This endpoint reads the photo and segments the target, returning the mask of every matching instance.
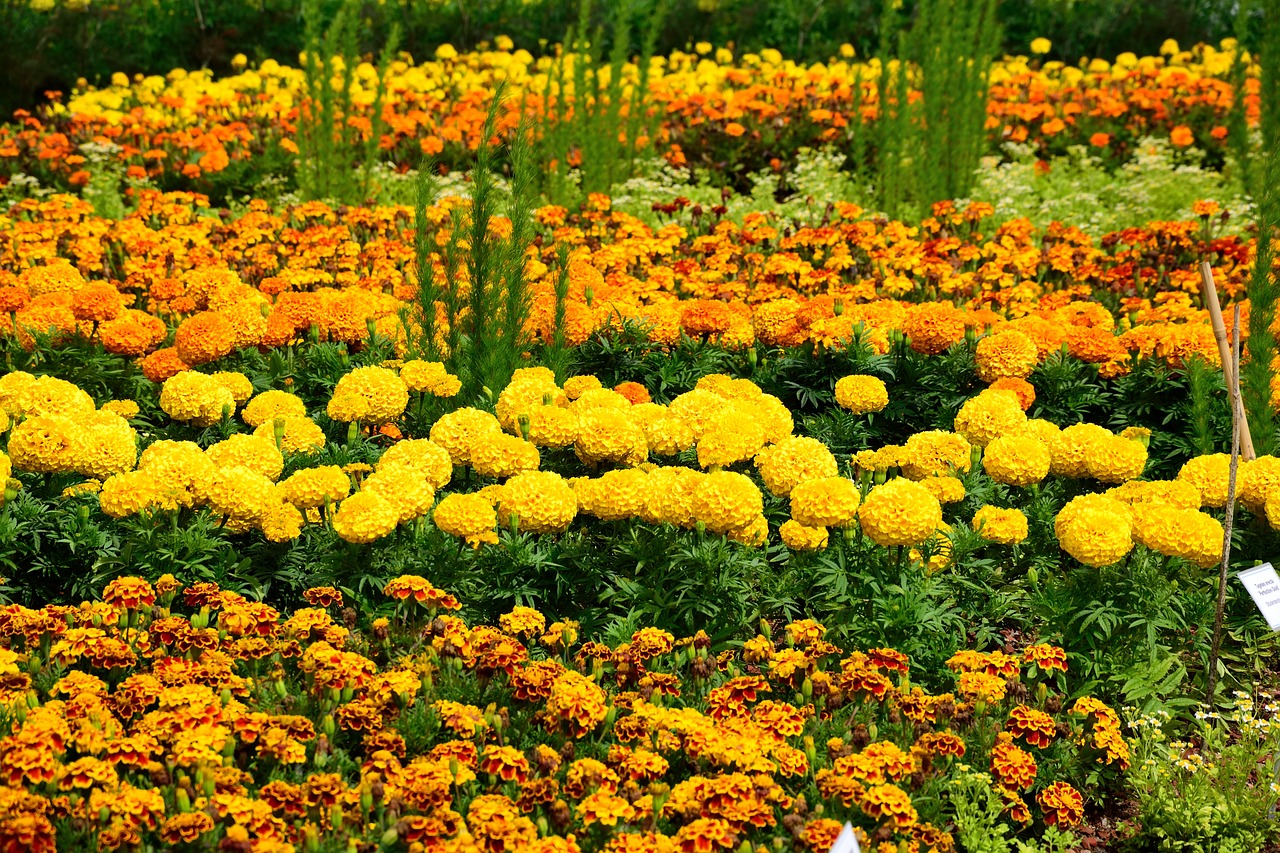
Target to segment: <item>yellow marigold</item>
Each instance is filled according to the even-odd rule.
[[[13,469],[11,459],[4,451],[0,451],[0,482],[6,482],[12,475]],[[65,490],[63,495],[66,496]]]
[[[693,507],[695,517],[714,533],[725,533],[749,525],[763,513],[763,500],[760,492],[747,476],[733,472],[721,471],[708,474],[700,481],[694,494]]]
[[[1255,513],[1261,513],[1269,495],[1280,491],[1280,458],[1269,455],[1264,455],[1241,465],[1237,472],[1237,491],[1240,500]]]
[[[1060,511],[1055,521],[1055,533],[1062,548],[1080,562],[1093,567],[1112,566],[1130,552],[1133,545],[1131,520],[1128,509],[1125,505],[1101,495],[1087,495],[1074,498]]]
[[[403,523],[419,517],[428,512],[434,502],[434,491],[423,478],[401,468],[391,467],[375,472],[364,479],[360,493],[370,493],[384,498],[393,508],[396,513],[397,523]]]
[[[985,449],[982,460],[984,470],[995,481],[1002,484],[1021,487],[1040,482],[1049,472],[1051,461],[1050,448],[1037,438],[1025,432],[1000,436],[992,440]]]
[[[452,462],[448,452],[442,447],[428,439],[401,440],[388,448],[377,461],[375,468],[380,471],[390,468],[404,468],[425,479],[432,488],[438,490],[450,482],[452,475]]]
[[[630,400],[621,394],[611,389],[593,388],[582,392],[578,397],[569,403],[568,408],[576,413],[581,413],[591,409],[601,408],[628,411],[632,406]]]
[[[686,528],[694,527],[695,521],[694,501],[698,486],[705,475],[693,469],[680,467],[661,467],[651,472],[648,479],[649,493],[642,518],[651,523],[664,523]]]
[[[566,380],[564,386],[564,391],[570,401],[576,400],[586,392],[604,388],[599,378],[593,375],[572,376]]]
[[[308,454],[322,449],[326,443],[326,438],[322,429],[308,417],[279,417],[274,420],[262,424],[255,429],[254,435],[276,444],[277,429],[281,429],[279,448],[286,454]]]
[[[674,456],[692,447],[695,442],[693,431],[687,422],[663,409],[661,416],[641,422],[649,449],[653,453],[660,456]]]
[[[789,519],[780,526],[779,533],[783,542],[788,548],[798,551],[808,551],[824,549],[828,544],[828,530],[824,527],[810,527],[802,524],[793,519]]]
[[[217,468],[203,450],[194,442],[162,440],[151,444],[143,452],[138,461],[138,469],[150,472],[158,483],[162,483],[179,506],[191,507],[204,500]]]
[[[140,408],[135,401],[127,399],[105,401],[100,408],[101,411],[107,411],[127,420],[137,417],[140,412]]]
[[[207,487],[207,498],[211,511],[216,515],[225,516],[242,524],[255,525],[260,521],[265,512],[279,502],[280,498],[274,483],[263,475],[243,466],[232,466],[218,469],[213,475]]]
[[[138,434],[125,419],[109,411],[98,411],[74,419],[75,427],[75,470],[85,476],[101,479],[133,469],[137,460]]]
[[[536,470],[541,462],[538,448],[533,444],[520,438],[500,433],[496,435],[486,435],[478,437],[470,451],[471,463],[476,472],[482,476],[503,479],[527,471]]]
[[[911,479],[919,480],[934,476],[969,472],[972,463],[970,442],[957,433],[935,430],[913,434],[908,438],[899,455],[899,463],[903,474]]]
[[[519,435],[519,424],[522,418],[528,418],[537,410],[550,406],[558,409],[568,404],[568,396],[556,385],[554,375],[548,370],[544,373],[525,368],[518,371],[509,384],[502,391],[495,405],[495,412],[504,430]]]
[[[936,498],[923,486],[900,476],[873,488],[863,502],[858,515],[863,532],[876,543],[883,546],[904,545],[918,545],[933,535],[942,522],[941,506]]]
[[[900,464],[905,447],[900,445],[887,445],[877,450],[863,450],[854,455],[853,460],[855,467],[864,471],[885,471]]]
[[[24,371],[13,371],[0,376],[0,407],[9,415],[22,414],[24,410],[20,402],[22,393],[37,379],[34,375]]]
[[[1192,484],[1183,480],[1161,481],[1149,481],[1131,480],[1106,491],[1107,495],[1132,506],[1142,504],[1161,504],[1184,509],[1198,509],[1201,505],[1200,491]]]
[[[255,428],[272,421],[277,417],[306,417],[307,413],[304,401],[295,394],[278,390],[268,390],[253,397],[245,407],[241,415],[246,424]]]
[[[539,471],[529,471],[514,476],[505,484],[498,512],[501,523],[508,524],[512,514],[517,518],[520,529],[533,533],[551,533],[565,531],[576,515],[578,508],[576,495],[571,487],[559,474]]]
[[[156,508],[172,508],[162,506],[162,497],[159,485],[152,475],[145,471],[132,471],[108,477],[103,483],[99,496],[100,505],[104,513],[114,518],[120,518],[135,515],[145,510]]]
[[[346,422],[356,421],[368,425],[381,425],[398,419],[403,413],[408,403],[408,387],[394,371],[378,366],[360,367],[343,376],[338,382],[327,408],[329,416],[337,421]]]
[[[646,509],[649,496],[649,474],[641,469],[634,468],[610,471],[595,479],[581,479],[574,482],[574,490],[578,500],[580,511],[604,520],[618,520],[642,516]]]
[[[668,407],[671,414],[683,421],[691,430],[695,440],[700,439],[702,435],[718,418],[725,403],[724,398],[710,391],[696,389],[677,396]]]
[[[706,430],[698,441],[697,449],[699,465],[704,468],[729,466],[753,458],[765,445],[765,433],[755,408],[748,403],[732,402],[723,408],[719,418]]]
[[[360,491],[343,500],[333,518],[333,529],[345,541],[360,544],[370,543],[394,531],[398,523],[399,512],[393,503],[380,495],[370,492]]]
[[[159,400],[160,408],[173,420],[191,423],[195,426],[209,426],[221,420],[225,412],[232,413],[235,409],[235,401],[232,392],[210,376],[192,371],[183,371],[164,381]]]
[[[435,396],[452,396],[458,392],[453,387],[458,378],[448,373],[443,363],[420,360],[405,361],[400,368],[400,377],[410,391],[426,393]]]
[[[14,469],[34,473],[60,473],[73,471],[75,466],[77,428],[70,418],[50,416],[27,417],[10,432],[7,448]]]
[[[1109,434],[1093,447],[1085,459],[1085,467],[1090,477],[1105,483],[1120,483],[1141,476],[1146,464],[1148,452],[1146,447],[1141,441]]]
[[[876,377],[860,375],[849,375],[838,380],[835,387],[835,398],[838,405],[856,415],[882,411],[888,404],[889,400],[885,383]]]
[[[430,440],[447,452],[454,465],[465,465],[471,462],[471,448],[479,442],[480,437],[493,437],[501,434],[501,426],[493,415],[468,406],[447,414],[438,419],[430,430]]]
[[[766,443],[771,444],[781,442],[792,435],[794,428],[794,420],[789,409],[775,396],[765,394],[752,401],[755,415],[759,420],[764,430]]]
[[[1068,427],[1051,438],[1049,445],[1051,456],[1050,472],[1056,476],[1080,478],[1089,476],[1089,461],[1098,447],[1112,438],[1112,434],[1104,428],[1093,424],[1079,423]]]
[[[832,476],[801,482],[790,494],[791,517],[800,524],[810,528],[843,527],[851,525],[856,517],[861,495],[853,481],[844,477]]]
[[[42,376],[30,382],[23,382],[21,391],[16,394],[17,411],[29,417],[34,416],[49,415],[71,417],[90,414],[96,410],[96,406],[89,395],[74,384],[52,376]]]
[[[265,538],[272,542],[281,543],[290,541],[299,537],[304,520],[302,514],[294,505],[284,502],[277,502],[270,506],[264,514],[260,522],[260,526]]]
[[[918,482],[943,505],[960,502],[965,498],[966,492],[963,481],[953,476],[936,476],[924,478]]]
[[[1052,449],[1054,436],[1055,437],[1061,433],[1061,429],[1055,424],[1049,421],[1042,419],[1029,419],[1021,432],[1030,434],[1037,437]]]
[[[643,429],[630,418],[628,412],[609,408],[593,408],[579,413],[579,432],[574,446],[577,457],[588,465],[597,465],[604,462],[625,462],[636,465],[648,456],[648,442]]]
[[[541,405],[530,412],[528,423],[528,440],[538,447],[553,448],[565,447],[574,444],[578,435],[578,416],[567,409],[552,405]]]
[[[972,444],[984,447],[992,440],[1002,435],[1020,430],[1025,426],[1027,419],[1013,392],[987,389],[964,403],[955,418],[954,429]]]
[[[1133,538],[1142,545],[1166,556],[1180,557],[1203,567],[1211,566],[1220,561],[1224,544],[1223,526],[1218,520],[1196,509],[1184,509],[1158,504],[1147,504],[1134,514]]]
[[[226,356],[233,351],[236,331],[230,320],[220,312],[207,311],[189,317],[179,325],[174,341],[178,355],[187,365],[198,366]]]
[[[475,494],[455,494],[446,495],[435,508],[433,518],[436,526],[445,533],[462,538],[472,545],[478,545],[485,541],[496,542],[497,515],[491,503],[482,496]]]
[[[1021,332],[1014,330],[1003,330],[987,336],[978,342],[975,354],[975,360],[979,377],[982,381],[990,383],[1003,378],[1014,378],[1023,379],[1030,374],[1038,362],[1038,352],[1035,343]]]
[[[346,498],[350,492],[350,478],[338,466],[330,465],[311,468],[300,469],[280,483],[281,494],[286,501],[301,509],[314,509],[323,506],[327,500],[334,504]]]
[[[499,617],[499,624],[503,631],[509,634],[520,637],[532,637],[541,635],[546,629],[546,617],[535,609],[523,606],[516,606],[513,610]]]
[[[278,479],[283,469],[283,456],[273,440],[260,435],[236,434],[223,441],[211,445],[206,451],[210,460],[219,468],[238,466],[243,466],[273,481]]]
[[[960,672],[957,685],[957,693],[970,698],[983,700],[989,703],[995,703],[1004,699],[1007,691],[1007,682],[1002,676],[979,671]]]
[[[211,378],[230,391],[237,406],[243,406],[253,395],[253,387],[251,381],[243,373],[223,371],[210,374]]]
[[[972,529],[985,540],[1004,545],[1015,545],[1025,540],[1028,534],[1028,521],[1024,513],[1016,509],[1006,509],[984,504],[975,514],[972,520]]]
[[[838,469],[836,459],[823,442],[807,437],[789,437],[760,451],[756,456],[755,463],[762,480],[771,493],[780,497],[789,495],[796,486],[805,481],[836,476]]]
[[[1221,508],[1226,506],[1229,486],[1230,456],[1224,453],[1199,456],[1188,460],[1179,471],[1176,479],[1194,486],[1201,494],[1201,506]],[[1241,476],[1237,470],[1237,493],[1239,492]]]

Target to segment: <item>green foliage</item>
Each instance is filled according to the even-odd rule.
[[[614,4],[609,59],[604,60],[605,31],[603,25],[591,27],[592,5],[590,0],[580,0],[578,24],[563,38],[564,51],[554,60],[543,91],[536,93],[546,109],[536,144],[544,181],[543,193],[555,204],[573,205],[592,192],[605,193],[635,172],[641,141],[652,137],[655,124],[646,104],[651,62],[666,3],[661,0],[648,11],[648,24],[641,37],[634,78],[627,73],[634,23],[643,10],[632,0]]]
[[[993,204],[997,219],[1027,218],[1040,229],[1055,221],[1079,228],[1096,237],[1128,227],[1144,226],[1148,222],[1193,218],[1191,204],[1200,199],[1215,199],[1233,214],[1243,213],[1248,207],[1238,169],[1218,171],[1205,162],[1204,154],[1194,149],[1175,149],[1166,138],[1145,137],[1136,141],[1131,159],[1120,164],[1111,156],[1078,145],[1048,159],[1046,171],[1039,156],[1026,146],[1007,142],[998,156],[985,157],[970,194],[973,198]],[[1246,217],[1237,215],[1227,222],[1228,228],[1243,228]]]
[[[1280,739],[1271,720],[1258,718],[1246,694],[1225,714],[1208,711],[1197,712],[1189,743],[1175,741],[1167,734],[1168,715],[1137,716],[1129,724],[1135,735],[1129,786],[1138,806],[1139,818],[1151,849],[1163,851],[1209,851],[1231,853],[1263,849],[1280,835],[1271,813],[1276,799],[1271,784],[1278,770],[1276,757]]]
[[[444,363],[464,381],[463,400],[494,395],[505,387],[528,347],[525,328],[530,298],[524,272],[525,255],[533,239],[534,186],[536,170],[527,127],[521,126],[503,144],[496,143],[498,115],[503,105],[503,89],[498,88],[487,115],[471,176],[469,205],[453,208],[448,241],[441,254],[443,281],[435,272],[428,210],[437,192],[427,169],[420,172],[415,217],[415,251],[419,282],[416,304],[406,317],[411,333],[410,344],[417,355]],[[504,194],[498,182],[499,157],[504,148],[511,172],[509,191]],[[505,234],[495,223],[499,212],[511,223]],[[438,321],[441,313],[446,324],[442,330]]]
[[[298,26],[305,0],[201,0],[135,0],[121,4],[56,2],[46,11],[25,0],[0,2],[0,53],[11,60],[0,83],[0,112],[29,107],[49,88],[68,92],[79,77],[98,83],[113,73],[208,67],[220,73],[228,71],[235,54],[293,62],[305,45],[303,28]],[[1201,41],[1214,42],[1232,33],[1232,8],[1218,0],[1020,0],[998,4],[1006,52],[1024,54],[1031,39],[1042,36],[1054,42],[1053,58],[1073,63],[1083,55],[1112,57],[1124,51],[1153,55],[1166,37],[1186,45]],[[876,0],[671,0],[655,43],[658,53],[687,48],[694,37],[719,45],[733,42],[742,52],[776,48],[800,61],[826,61],[848,42],[864,57],[874,51],[879,39]],[[423,58],[446,41],[462,51],[503,34],[532,52],[561,38],[575,22],[577,6],[555,0],[434,0],[430,2],[363,3],[360,19],[364,50],[383,42],[394,25],[404,32],[406,50]],[[607,24],[616,4],[598,4],[594,19]],[[644,18],[647,6],[633,14]]]
[[[340,203],[356,204],[366,201],[370,195],[372,168],[377,158],[383,122],[382,109],[388,68],[398,46],[399,30],[393,27],[382,49],[367,129],[354,119],[357,111],[353,88],[363,83],[356,78],[361,59],[357,41],[360,30],[360,4],[355,0],[345,0],[325,28],[320,0],[308,0],[302,8],[305,25],[305,100],[299,109],[297,137],[299,161],[296,177],[299,191],[305,200],[331,199]]]
[[[948,795],[955,812],[956,839],[964,850],[974,853],[1007,853],[1011,848],[1009,825],[1001,820],[1004,812],[1004,805],[993,781],[986,773],[957,774],[951,781]]]
[[[875,163],[868,171],[875,176],[878,206],[893,216],[902,215],[908,202],[924,213],[933,202],[967,195],[986,145],[985,130],[988,73],[999,42],[995,0],[920,0],[909,30],[903,27],[895,4],[887,2],[881,24],[882,118],[873,125]],[[908,98],[910,88],[920,91],[918,101]]]
[[[1250,179],[1256,207],[1257,241],[1256,259],[1247,289],[1250,306],[1248,326],[1248,359],[1240,367],[1240,384],[1249,425],[1258,454],[1270,454],[1277,448],[1276,422],[1271,402],[1272,363],[1277,351],[1276,339],[1271,329],[1276,313],[1280,289],[1273,267],[1276,255],[1276,232],[1280,227],[1280,75],[1280,23],[1273,7],[1265,25],[1265,40],[1261,57],[1262,116],[1261,120],[1262,152]]]

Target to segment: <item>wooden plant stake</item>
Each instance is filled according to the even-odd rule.
[[[1209,312],[1212,326],[1219,352],[1225,384],[1231,396],[1234,428],[1241,433],[1242,454],[1247,462],[1257,458],[1239,390],[1239,357],[1233,358],[1222,315],[1215,282],[1210,265],[1207,261],[1202,261],[1200,266],[1202,298]],[[1234,317],[1233,338],[1238,335],[1239,311],[1237,307]]]
[[[1217,600],[1207,683],[1207,703],[1213,704],[1216,685],[1230,561],[1237,479],[1241,447],[1242,432],[1247,437],[1247,430],[1240,429],[1239,419],[1243,416],[1238,382],[1240,353],[1240,308],[1237,303],[1234,310],[1231,359],[1224,362],[1224,376],[1230,370],[1231,380],[1227,386],[1232,398],[1233,430],[1226,506],[1225,510],[1223,555],[1220,568]]]

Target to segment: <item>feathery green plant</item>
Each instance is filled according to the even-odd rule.
[[[972,188],[981,156],[986,149],[985,126],[989,71],[1000,40],[995,0],[922,0],[909,30],[892,2],[885,5],[881,26],[881,119],[874,128],[876,160],[874,166],[878,204],[891,215],[900,215],[907,204],[913,201],[924,213],[932,202],[965,196]],[[911,98],[913,83],[920,96]]]
[[[621,2],[612,7],[613,21],[610,52],[606,62],[603,52],[604,26],[591,27],[592,0],[581,0],[577,25],[566,34],[563,49],[554,62],[540,96],[545,106],[544,126],[537,142],[537,158],[544,166],[544,192],[553,203],[571,205],[590,192],[608,192],[615,184],[633,176],[642,140],[652,137],[653,123],[647,104],[650,67],[665,8],[665,0],[659,0],[650,12],[649,22],[642,35],[634,76],[629,73],[628,64],[637,9],[633,2]]]
[[[486,118],[471,177],[470,204],[451,210],[450,236],[439,256],[444,273],[442,282],[436,274],[433,253],[432,228],[427,212],[437,193],[429,168],[420,172],[415,215],[415,248],[419,282],[416,302],[406,319],[413,353],[443,362],[464,381],[463,397],[488,396],[506,386],[529,346],[524,329],[529,313],[529,293],[524,273],[525,258],[533,237],[536,171],[528,126],[520,125],[502,142],[497,142],[497,119],[503,108],[503,87],[498,88]],[[506,199],[496,176],[504,150],[512,174]],[[498,224],[499,213],[509,220],[509,230]],[[440,329],[441,311],[445,327]]]
[[[1214,452],[1215,444],[1212,427],[1211,398],[1213,391],[1210,366],[1199,355],[1193,355],[1187,359],[1185,363],[1190,401],[1190,413],[1189,421],[1192,428],[1193,445],[1197,453],[1206,455]],[[1212,372],[1217,372],[1215,367]]]
[[[1259,53],[1261,92],[1261,126],[1262,146],[1258,162],[1250,171],[1252,182],[1247,188],[1253,195],[1256,208],[1257,238],[1256,260],[1247,290],[1250,306],[1248,326],[1248,359],[1241,367],[1241,389],[1255,447],[1259,454],[1269,454],[1276,450],[1276,424],[1271,405],[1272,362],[1276,352],[1276,341],[1271,329],[1280,290],[1273,269],[1276,250],[1276,231],[1280,226],[1280,121],[1280,21],[1276,20],[1279,3],[1269,0],[1270,14],[1265,15],[1262,48]]]
[[[319,3],[313,0],[304,5],[305,41],[305,101],[299,111],[297,137],[299,160],[296,180],[302,197],[308,200],[326,199],[352,204],[366,202],[371,190],[372,167],[376,163],[383,126],[382,108],[386,90],[387,72],[400,40],[397,28],[393,28],[380,54],[374,96],[367,122],[360,121],[352,87],[359,82],[355,73],[362,60],[358,52],[359,4],[354,0],[346,0],[325,28]]]

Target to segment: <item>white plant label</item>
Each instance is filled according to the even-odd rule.
[[[860,853],[860,846],[853,828],[850,822],[846,822],[841,832],[830,849],[830,853]]]
[[[1265,563],[1250,569],[1239,573],[1238,577],[1245,586],[1272,631],[1280,630],[1280,578],[1271,563]]]

